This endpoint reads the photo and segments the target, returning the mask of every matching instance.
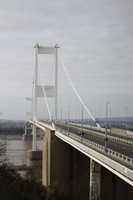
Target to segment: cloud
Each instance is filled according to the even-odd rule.
[[[60,51],[64,62],[73,81],[80,94],[82,95],[85,102],[89,102],[88,106],[93,107],[93,112],[97,113],[95,107],[98,98],[100,103],[99,107],[105,104],[106,96],[115,102],[121,97],[123,103],[119,106],[117,104],[114,115],[122,115],[121,112],[117,112],[117,108],[121,109],[124,104],[130,108],[129,115],[133,115],[132,103],[133,97],[132,91],[133,87],[133,83],[132,79],[133,73],[133,36],[133,11],[132,13],[133,4],[132,0],[111,0],[113,1],[99,0],[94,1],[88,0],[78,1],[56,0],[31,0],[27,1],[19,0],[0,0],[0,51],[1,69],[0,82],[0,93],[2,97],[0,100],[0,107],[10,107],[3,117],[8,118],[8,116],[15,118],[24,118],[24,113],[22,108],[25,106],[25,97],[31,95],[32,90],[31,86],[32,82],[34,66],[34,46],[38,41],[40,45],[53,45],[57,42],[60,47]],[[19,112],[15,114],[12,109],[11,103],[15,103]],[[10,99],[10,104],[3,98]]]

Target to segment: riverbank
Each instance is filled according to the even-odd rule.
[[[24,128],[22,127],[6,127],[8,126],[2,127],[0,125],[0,134],[10,135],[11,134],[20,134],[20,135],[24,133]]]
[[[22,140],[23,139],[23,135],[21,134],[22,135],[14,134],[0,134],[0,140],[4,139],[3,140],[5,139],[6,140],[8,141],[9,140]]]

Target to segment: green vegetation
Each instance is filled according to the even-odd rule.
[[[23,134],[24,132],[24,121],[19,121],[5,120],[1,120],[0,123],[0,134],[9,135],[14,135]]]
[[[20,127],[0,127],[0,134],[8,135],[15,134],[23,134],[24,132],[24,128]]]
[[[14,168],[4,164],[1,166],[0,167],[0,199],[9,200],[9,199],[18,200],[18,199],[21,200],[70,200],[70,199],[69,195],[64,192],[57,190],[59,189],[55,186],[54,188],[49,188],[51,187],[46,188],[40,183],[39,183],[35,180],[34,176],[31,177],[27,176],[23,178]]]
[[[30,168],[27,168],[26,174],[25,176],[21,176],[15,168],[15,167],[11,165],[8,161],[8,159],[6,156],[6,142],[7,142],[4,137],[0,142],[0,199],[3,200],[12,200],[10,199],[17,200],[65,200],[70,200],[70,195],[64,191],[60,191],[58,187],[56,185],[52,188],[48,187],[48,188],[45,187],[40,183],[36,181],[34,170]]]
[[[26,200],[35,199],[33,200],[39,199],[37,200],[45,199],[46,193],[46,189],[40,184],[35,181],[35,179],[23,178],[20,175],[15,169],[6,165],[2,165],[1,167],[0,165],[0,198],[3,199],[13,199],[15,200],[19,199],[17,198]],[[1,198],[2,197],[4,198]]]

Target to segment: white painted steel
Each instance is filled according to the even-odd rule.
[[[47,98],[55,98],[55,118],[57,118],[57,105],[58,87],[58,48],[59,48],[57,44],[55,46],[51,47],[43,46],[39,46],[39,44],[36,44],[35,49],[36,47],[35,56],[35,73],[34,77],[33,94],[33,123],[34,121],[33,128],[33,141],[32,150],[36,150],[36,134],[35,121],[37,121],[37,97],[44,97],[46,102],[47,107],[50,119],[52,121],[51,115],[51,114],[47,100]],[[55,86],[43,86],[44,85],[43,82],[41,87],[39,84],[38,86],[38,75],[39,69],[38,58],[38,54],[54,54],[55,58]],[[54,128],[54,123],[52,122],[52,124]],[[42,79],[40,80],[42,81]]]
[[[32,101],[34,99],[30,98],[28,98],[27,96],[26,101]]]
[[[37,97],[44,97],[44,91],[45,89],[45,93],[47,98],[51,98],[55,97],[55,86],[44,86],[38,85],[37,88]]]
[[[32,131],[33,137],[32,146],[32,150],[35,151],[37,150],[36,139],[36,134],[37,132],[35,123],[33,123]]]
[[[57,119],[57,115],[58,103],[58,49],[59,47],[56,43],[55,48],[55,119]]]
[[[27,116],[30,116],[31,117],[33,113],[31,112],[27,112]]]
[[[70,84],[72,87],[74,91],[77,96],[77,97],[83,106],[84,108],[87,112],[93,121],[94,121],[98,128],[101,128],[99,124],[97,123],[95,119],[91,113],[88,109],[87,107],[81,98],[74,85],[70,78],[65,66],[60,54],[60,51],[59,54],[62,65],[63,68],[70,83]]]
[[[38,51],[39,54],[54,54],[55,52],[55,48],[53,47],[43,46],[39,46]]]
[[[38,121],[34,122],[29,120],[28,122],[34,125],[34,124],[39,128],[45,132],[45,128],[47,128],[53,130],[55,129],[52,129],[52,126],[44,123],[42,123]]]
[[[39,45],[37,44],[36,43],[35,50],[35,71],[34,78],[33,93],[33,102],[32,100],[33,104],[33,121],[36,121],[37,115],[37,87],[38,71],[38,49]],[[36,127],[34,123],[33,126],[32,134],[33,134],[32,149],[34,151],[36,151]]]

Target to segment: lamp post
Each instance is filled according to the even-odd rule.
[[[100,124],[100,120],[101,114],[100,116],[101,112],[100,114],[100,108],[99,111],[99,126]],[[99,128],[100,130],[100,125]]]
[[[80,131],[81,135],[81,140],[82,142],[83,132],[83,103],[82,105],[81,118],[81,133]]]
[[[76,124],[76,109],[75,111],[75,126]]]
[[[90,126],[92,130],[92,119],[90,119]],[[92,110],[90,110],[91,115],[92,114]]]
[[[110,110],[110,134],[111,132],[112,125],[111,120],[111,108]]]
[[[70,124],[70,111],[71,107],[69,105],[68,110],[68,134],[69,136],[70,128],[70,126],[69,128]]]
[[[125,107],[126,115],[126,136],[127,134],[127,107]]]
[[[108,137],[107,136],[107,129],[108,123],[107,125],[108,115],[108,104],[111,102],[106,102],[106,114],[105,127],[105,138],[104,151],[107,152],[108,151],[107,148]]]
[[[60,130],[62,134],[62,114],[63,108],[61,108],[61,117]]]

